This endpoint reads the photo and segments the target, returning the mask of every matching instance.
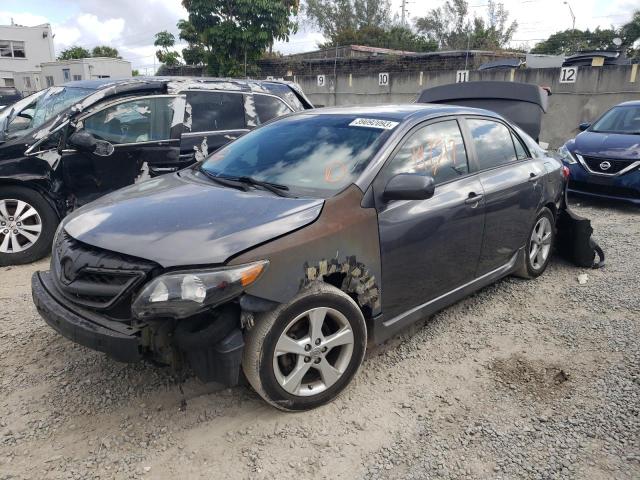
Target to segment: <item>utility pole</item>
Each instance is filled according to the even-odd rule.
[[[407,1],[406,0],[402,0],[401,7],[401,17],[402,25],[405,26],[406,26],[406,5]]]

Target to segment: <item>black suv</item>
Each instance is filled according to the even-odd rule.
[[[53,236],[60,219],[73,210],[105,194],[147,178],[178,170],[204,158],[210,153],[264,122],[281,115],[313,107],[296,85],[287,82],[194,78],[139,77],[120,80],[110,79],[72,82],[43,90],[21,100],[0,112],[0,265],[27,263],[38,259],[49,253]]]
[[[22,98],[22,94],[14,87],[0,87],[0,110],[14,103]]]

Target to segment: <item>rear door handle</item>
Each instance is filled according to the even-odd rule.
[[[472,205],[476,206],[483,197],[483,194],[477,194],[474,192],[470,192],[468,197],[465,201],[465,204]]]

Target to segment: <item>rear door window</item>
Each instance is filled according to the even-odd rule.
[[[276,97],[262,94],[253,94],[254,102],[257,115],[260,124],[268,121],[272,119],[286,114],[292,111],[282,100]]]
[[[441,184],[469,173],[466,150],[459,126],[456,120],[449,120],[428,125],[416,130],[405,139],[402,145],[386,168],[385,176],[387,180],[400,173],[420,173],[434,177],[435,184]]]
[[[467,119],[467,123],[471,133],[476,151],[479,169],[483,170],[511,163],[517,161],[518,157],[514,145],[511,133],[506,126],[498,122],[482,119]]]
[[[243,94],[238,93],[195,91],[191,91],[187,93],[187,106],[185,114],[185,125],[191,124],[190,132],[208,132],[222,130],[246,129]]]

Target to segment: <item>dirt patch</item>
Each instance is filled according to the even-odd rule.
[[[522,355],[514,354],[506,358],[495,359],[488,365],[488,369],[493,373],[497,382],[512,390],[542,397],[562,393],[571,387],[571,376],[563,366],[527,358]]]

